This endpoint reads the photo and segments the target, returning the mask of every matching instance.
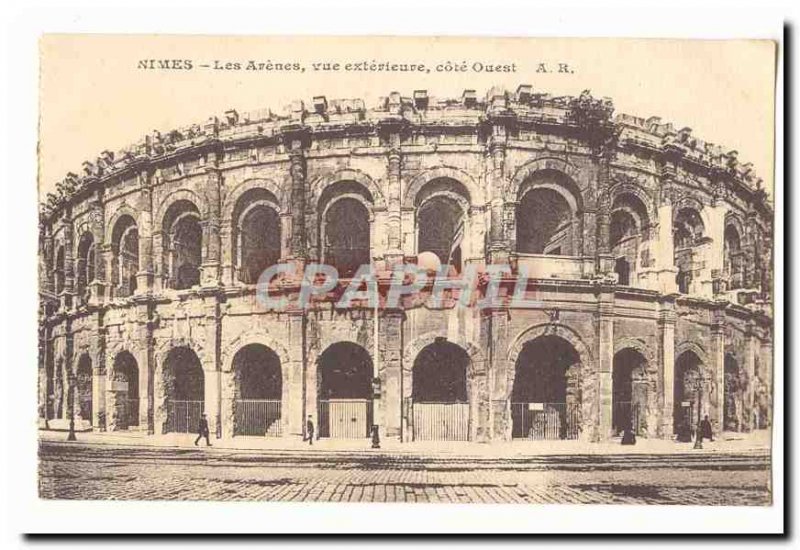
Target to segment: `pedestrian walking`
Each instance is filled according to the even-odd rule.
[[[208,446],[212,446],[210,442],[209,435],[209,427],[206,413],[202,413],[199,423],[198,430],[198,436],[194,443],[197,446],[199,442],[204,437]]]
[[[703,438],[707,439],[713,443],[713,432],[712,425],[707,414],[706,414],[700,424],[700,430],[701,442]]]
[[[313,445],[314,433],[315,427],[311,415],[309,415],[306,424],[306,436],[309,442],[309,445]]]

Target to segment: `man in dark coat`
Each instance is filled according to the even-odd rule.
[[[309,415],[307,420],[306,427],[306,435],[309,441],[309,445],[313,445],[314,431],[314,425],[311,414]]]
[[[700,424],[700,428],[701,440],[703,438],[713,442],[713,433],[712,426],[707,415],[706,414]]]
[[[206,413],[202,413],[201,418],[199,422],[198,432],[198,436],[194,442],[196,446],[197,446],[202,437],[206,439],[207,446],[211,446],[209,435],[209,426],[207,418]]]

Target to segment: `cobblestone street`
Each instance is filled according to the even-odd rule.
[[[42,442],[40,446],[40,497],[49,499],[228,500],[371,502],[667,504],[700,505],[769,505],[769,456],[766,452],[650,455],[557,455],[504,458],[430,457],[396,453],[298,452],[153,448]]]

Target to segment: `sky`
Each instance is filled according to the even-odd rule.
[[[233,108],[241,112],[268,108],[277,113],[297,98],[309,104],[314,96],[364,99],[368,108],[376,105],[379,98],[396,90],[409,97],[416,89],[425,89],[433,97],[460,97],[464,89],[474,89],[481,97],[494,85],[514,91],[519,84],[532,84],[534,92],[574,96],[589,88],[594,96],[612,98],[616,111],[642,117],[658,116],[680,128],[690,126],[695,137],[739,152],[739,162],[751,162],[771,194],[773,175],[774,137],[775,45],[768,41],[590,39],[338,37],[246,37],[148,35],[46,35],[41,39],[39,189],[47,193],[69,172],[80,173],[83,160],[95,160],[102,150],[116,151],[140,140],[146,134],[199,123]],[[320,72],[313,69],[313,63],[332,62],[425,63],[431,73]],[[153,70],[137,68],[140,61],[150,59],[190,60],[193,69]],[[244,71],[249,60],[259,63],[300,63],[306,71]],[[513,66],[513,72],[471,71],[473,64]],[[437,72],[436,67],[448,63],[469,68],[464,72]],[[213,68],[239,62],[242,70]],[[568,72],[558,72],[559,64],[567,64]]]

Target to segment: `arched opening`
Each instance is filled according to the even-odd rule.
[[[642,354],[634,349],[627,348],[620,351],[614,356],[612,378],[612,428],[614,435],[618,435],[627,430],[631,430],[638,435],[642,435],[646,418],[647,394],[648,390],[646,376],[646,360]]]
[[[742,427],[743,413],[742,407],[740,373],[738,363],[732,354],[726,354],[724,361],[724,406],[723,415],[724,429],[728,431],[740,431]]]
[[[129,351],[122,351],[116,355],[113,366],[111,383],[108,389],[112,394],[111,404],[112,408],[111,415],[111,425],[116,429],[126,429],[139,425],[140,402],[139,383],[139,371],[137,361]]]
[[[414,440],[469,440],[469,413],[467,375],[470,362],[470,357],[463,348],[442,338],[428,345],[419,352],[413,364],[412,391],[413,415],[412,431]]]
[[[76,410],[77,416],[84,426],[91,427],[92,423],[93,376],[92,369],[92,362],[90,356],[85,353],[80,356],[76,370]]]
[[[345,278],[352,277],[361,265],[366,265],[370,263],[370,229],[369,212],[364,204],[360,200],[350,197],[342,197],[334,201],[326,210],[324,220],[324,262],[337,268],[340,277]]]
[[[178,347],[171,349],[167,356],[163,370],[164,382],[167,404],[167,422],[164,432],[193,433],[197,431],[204,408],[205,387],[204,374],[200,360],[194,351],[187,347]]]
[[[138,229],[134,220],[130,215],[124,215],[116,222],[112,236],[112,252],[113,256],[112,271],[112,280],[115,286],[114,293],[116,297],[126,297],[132,295],[137,289],[137,274],[139,270],[139,238]]]
[[[673,225],[674,264],[678,270],[677,281],[679,293],[696,293],[699,289],[695,288],[694,281],[699,280],[701,273],[702,265],[699,247],[703,246],[706,242],[704,225],[698,212],[692,208],[682,208],[677,212]]]
[[[345,439],[367,437],[372,423],[372,387],[373,369],[372,360],[368,352],[358,344],[347,342],[339,342],[328,347],[320,356],[318,362],[318,425],[320,437],[341,438]]]
[[[674,433],[678,435],[679,440],[689,441],[693,437],[695,429],[698,423],[698,414],[703,415],[707,409],[708,393],[702,386],[702,376],[703,364],[699,357],[692,351],[688,350],[682,353],[676,360],[674,376],[674,410],[673,427]],[[703,400],[700,405],[700,413],[698,413],[698,400],[702,393]]]
[[[280,360],[275,352],[262,344],[250,344],[239,350],[234,357],[233,364],[235,385],[234,390],[234,435],[281,436],[281,414],[282,376]]]
[[[578,439],[580,431],[580,356],[571,344],[558,336],[545,335],[526,342],[517,359],[511,397],[512,421],[512,437],[537,440]]]
[[[92,233],[87,231],[81,237],[78,248],[77,269],[77,296],[85,302],[88,298],[89,285],[95,278],[95,250],[94,239]]]
[[[465,241],[467,235],[468,211],[471,203],[469,192],[463,184],[450,178],[438,178],[426,183],[415,197],[417,241],[417,257],[426,252],[434,253],[442,266],[451,265],[457,273],[462,272]]]
[[[278,263],[281,253],[281,226],[276,197],[265,189],[257,188],[250,190],[239,199],[234,215],[233,253],[238,267],[238,279],[245,284],[256,284],[261,274],[267,268]]]
[[[612,256],[616,259],[615,270],[618,276],[618,284],[628,286],[635,284],[637,271],[642,267],[646,267],[649,257],[649,252],[646,245],[649,235],[649,220],[647,209],[641,199],[630,193],[621,193],[615,197],[612,205],[609,228],[609,244]]]
[[[563,194],[549,187],[534,187],[524,194],[517,208],[516,214],[517,234],[517,249],[519,253],[570,256],[575,255],[574,236],[574,230],[576,223],[575,214]]]
[[[170,206],[165,215],[163,223],[163,236],[165,272],[169,274],[168,287],[178,290],[187,289],[200,284],[200,268],[202,260],[202,229],[200,223],[200,215],[196,206],[188,200],[178,200]]]
[[[55,291],[56,295],[60,294],[64,290],[65,280],[65,251],[63,246],[58,246],[56,254],[56,264],[54,276],[55,282]]]
[[[457,272],[461,272],[461,241],[463,234],[463,211],[458,201],[446,196],[435,196],[424,202],[418,210],[418,255],[424,252],[431,252],[435,254],[442,265],[453,265]]]
[[[728,290],[735,290],[743,287],[743,266],[741,250],[741,242],[738,230],[734,225],[727,225],[724,232],[723,261],[723,271],[728,281]]]

